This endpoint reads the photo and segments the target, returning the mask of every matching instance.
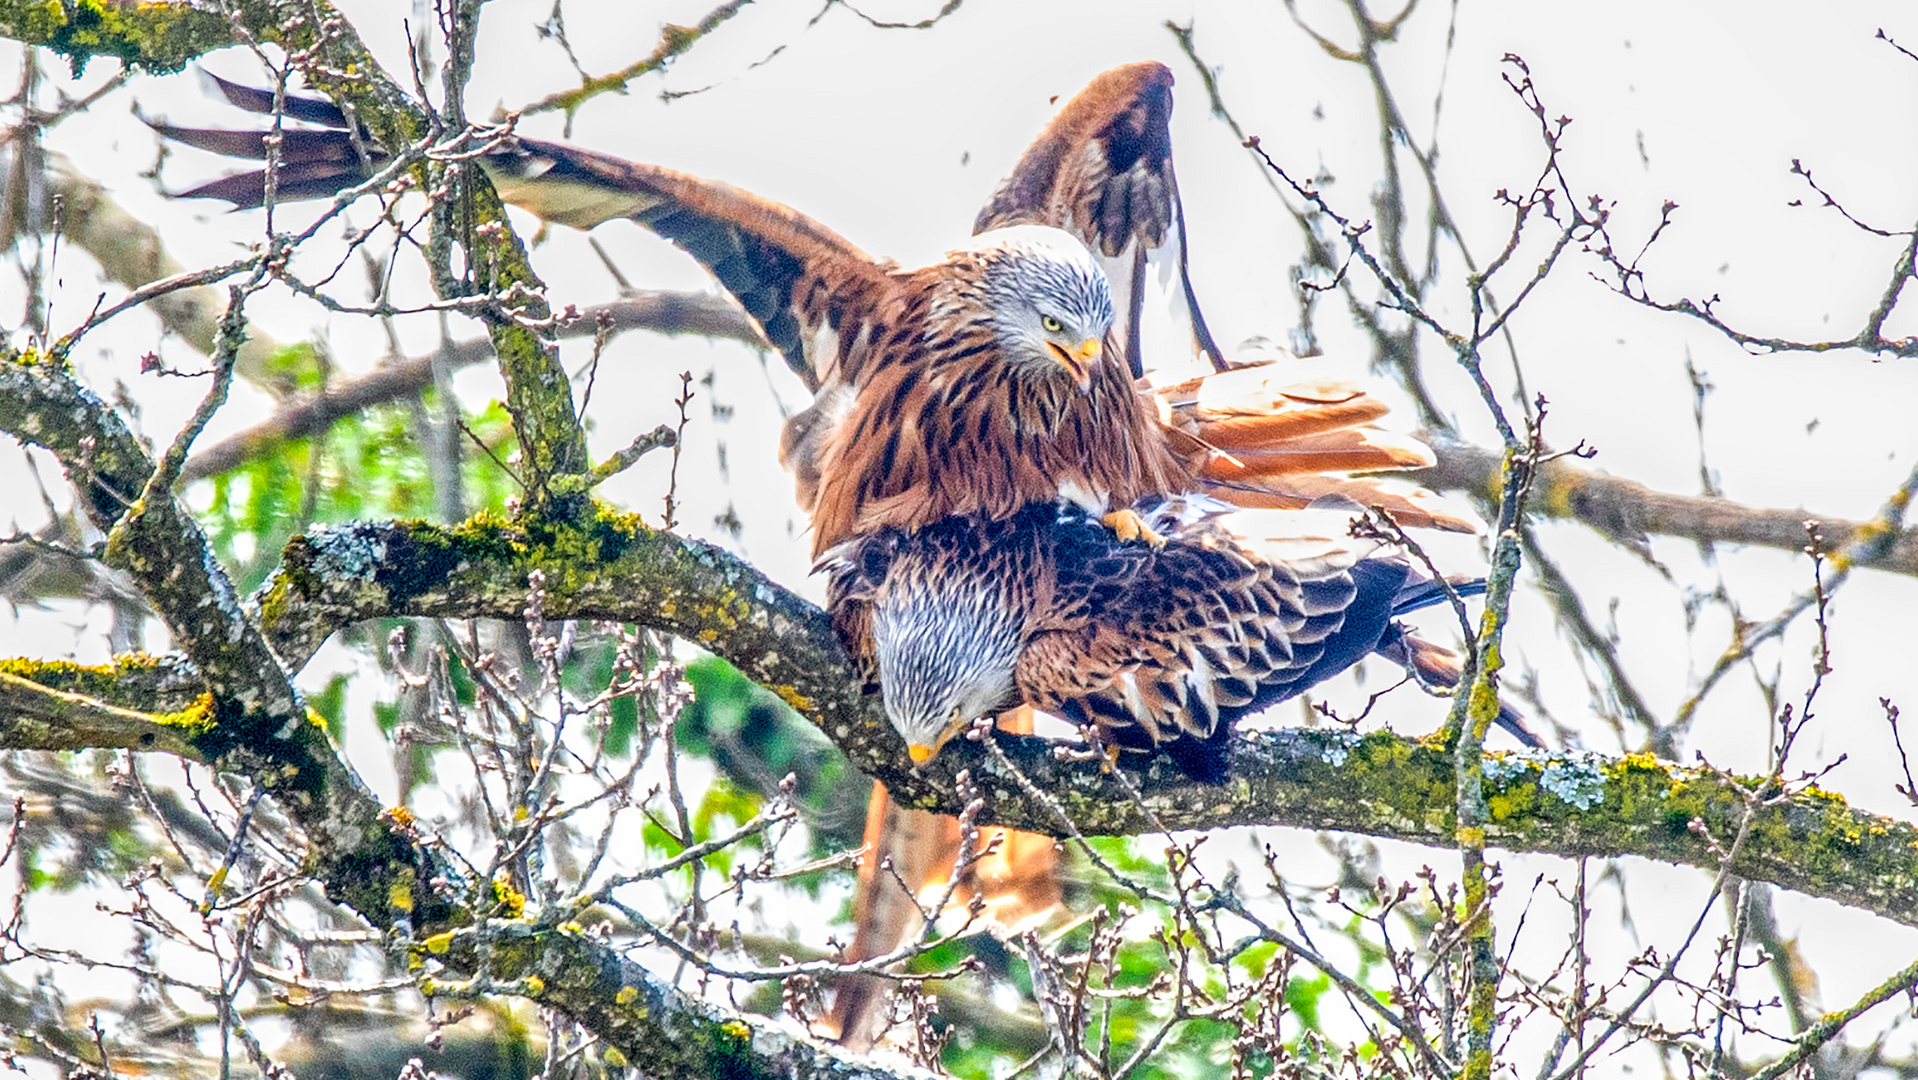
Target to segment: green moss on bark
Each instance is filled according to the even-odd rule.
[[[27,2],[0,3],[0,36],[47,47],[67,59],[76,77],[83,73],[88,61],[97,56],[113,57],[132,67],[157,75],[175,72],[200,55],[234,43],[233,27],[220,12],[186,3],[120,2],[113,0],[31,0]]]

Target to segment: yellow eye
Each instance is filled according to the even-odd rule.
[[[1065,329],[1064,324],[1056,317],[1049,315],[1042,315],[1041,322],[1043,329],[1049,333],[1062,333]]]

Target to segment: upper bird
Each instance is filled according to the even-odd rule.
[[[1431,463],[1424,447],[1366,426],[1386,409],[1360,392],[1338,387],[1279,388],[1261,376],[1221,394],[1202,379],[1156,389],[1134,387],[1145,354],[1148,285],[1156,277],[1173,293],[1170,314],[1207,370],[1225,368],[1191,294],[1167,126],[1172,75],[1156,62],[1106,71],[1069,103],[1028,150],[977,220],[982,232],[928,266],[912,269],[869,255],[821,224],[783,205],[714,181],[556,143],[514,137],[476,159],[506,201],[579,229],[624,216],[677,243],[701,262],[737,299],[816,396],[787,426],[781,450],[813,522],[815,555],[873,529],[919,527],[951,515],[1009,516],[1027,503],[1068,499],[1110,520],[1123,537],[1139,534],[1130,506],[1142,496],[1200,490],[1246,505],[1302,505],[1330,490],[1393,509],[1405,524],[1470,525],[1423,496],[1325,472],[1402,469]],[[288,95],[287,116],[320,127],[286,131],[280,142],[276,191],[283,197],[310,197],[349,187],[382,163],[382,153],[329,102]],[[264,158],[267,133],[156,127],[171,139],[232,156]],[[265,197],[264,170],[230,176],[182,193],[254,207]],[[227,98],[250,111],[271,111],[274,95],[216,80]]]

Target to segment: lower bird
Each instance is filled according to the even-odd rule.
[[[1399,661],[1427,684],[1455,684],[1458,658],[1397,623],[1398,616],[1446,599],[1446,587],[1418,571],[1406,556],[1384,541],[1351,536],[1352,513],[1344,509],[1248,510],[1190,494],[1134,508],[1168,542],[1159,547],[1119,542],[1095,517],[1066,505],[1037,504],[1004,521],[954,517],[914,532],[886,531],[840,546],[827,559],[834,624],[850,651],[863,661],[915,763],[925,762],[971,721],[1023,703],[1096,731],[1116,749],[1161,752],[1192,778],[1219,783],[1228,776],[1229,734],[1236,719],[1303,692],[1375,652]],[[1519,717],[1507,711],[1498,721],[1527,745],[1541,745]],[[1453,592],[1481,592],[1482,582],[1452,582]]]

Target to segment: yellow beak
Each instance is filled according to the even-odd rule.
[[[946,743],[959,733],[967,729],[971,723],[970,719],[964,717],[953,720],[938,736],[933,743],[929,744],[913,742],[908,744],[908,755],[914,766],[922,765],[937,755]]]
[[[1047,343],[1062,367],[1070,374],[1081,391],[1088,389],[1091,381],[1091,365],[1102,355],[1102,342],[1097,338],[1089,338],[1071,350],[1052,342]]]

